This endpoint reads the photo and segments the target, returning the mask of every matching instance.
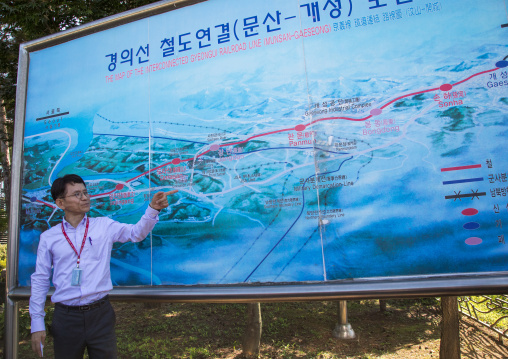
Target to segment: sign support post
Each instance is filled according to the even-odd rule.
[[[333,332],[333,336],[338,339],[345,340],[349,340],[356,339],[356,335],[351,325],[348,321],[347,306],[347,300],[340,300],[336,303],[338,303],[338,322]]]

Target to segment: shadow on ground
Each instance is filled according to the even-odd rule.
[[[460,330],[461,342],[461,353],[463,358],[480,359],[508,359],[508,347],[505,345],[506,339],[498,338],[498,335],[491,330],[480,325],[467,318],[462,317],[461,322]]]

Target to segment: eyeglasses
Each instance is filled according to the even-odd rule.
[[[78,199],[82,199],[83,196],[88,197],[89,195],[89,193],[85,190],[86,191],[82,191],[76,192],[70,195],[62,197],[62,198],[73,197],[77,198]]]

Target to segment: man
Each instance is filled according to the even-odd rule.
[[[51,188],[51,194],[58,207],[64,211],[65,215],[62,222],[41,234],[37,254],[36,269],[31,278],[31,295],[29,308],[32,325],[32,349],[41,357],[46,334],[44,323],[44,308],[52,271],[55,291],[51,299],[55,304],[55,308],[51,330],[54,340],[55,358],[70,359],[83,357],[86,347],[90,358],[116,358],[115,314],[107,296],[112,287],[110,268],[111,250],[114,242],[143,241],[158,221],[158,212],[169,206],[167,196],[178,191],[159,192],[155,194],[141,219],[135,224],[122,224],[107,217],[89,218],[86,214],[90,209],[90,198],[83,179],[77,175],[69,174],[55,180]]]

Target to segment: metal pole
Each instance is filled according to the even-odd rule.
[[[20,215],[21,207],[21,181],[23,162],[22,158],[23,148],[26,96],[28,73],[28,53],[21,44],[19,53],[17,87],[16,98],[15,123],[11,172],[11,190],[9,220],[9,235],[7,247],[7,265],[6,272],[7,276],[6,280],[7,284],[5,313],[6,317],[5,323],[6,335],[5,358],[9,359],[13,358],[17,358],[19,337],[18,339],[18,303],[14,301],[10,297],[11,292],[18,286],[18,268]]]
[[[18,309],[19,305],[17,301],[12,301],[8,296],[6,297],[5,310],[5,359],[14,359],[18,357],[18,332],[19,334]]]
[[[338,300],[338,322],[335,328],[332,333],[335,338],[344,340],[348,340],[355,339],[356,337],[355,333],[351,326],[348,322],[347,305],[347,300]]]

